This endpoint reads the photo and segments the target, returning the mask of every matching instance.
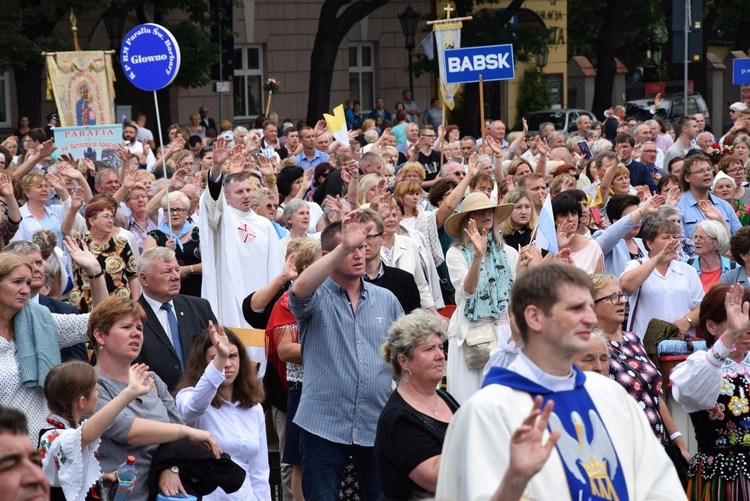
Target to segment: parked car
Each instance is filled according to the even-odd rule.
[[[598,120],[593,113],[583,109],[550,109],[527,113],[524,117],[527,122],[529,131],[539,131],[540,125],[545,122],[550,122],[554,124],[556,131],[562,131],[566,138],[577,131],[576,120],[582,115],[586,115],[590,117],[592,121]],[[511,130],[514,131],[519,131],[523,130],[523,125],[520,119]]]
[[[671,121],[676,119],[685,113],[684,108],[684,93],[676,93],[671,95],[664,95],[662,104],[656,111],[657,115],[663,118]],[[654,97],[647,97],[645,98],[628,101],[626,104],[626,116],[632,116],[641,121],[647,120],[653,117],[650,110],[654,104]],[[700,113],[705,117],[707,122],[710,118],[708,108],[705,101],[699,92],[691,92],[688,96],[688,101],[687,114],[692,115],[696,113]]]

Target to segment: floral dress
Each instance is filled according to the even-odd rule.
[[[82,240],[88,245],[89,249],[97,258],[104,272],[108,292],[113,295],[129,299],[131,293],[129,283],[136,278],[136,263],[131,249],[126,238],[119,236],[113,236],[106,245],[94,243],[89,235],[84,235],[74,232],[74,236],[79,244]],[[79,266],[74,266],[74,286],[69,295],[69,302],[79,308],[80,313],[86,313],[92,310],[92,298],[87,274]]]
[[[101,472],[99,463],[95,456],[100,442],[100,438],[83,448],[81,442],[82,430],[80,426],[75,429],[71,428],[67,420],[52,413],[47,419],[49,427],[40,438],[40,453],[43,471],[53,490],[52,499],[65,499],[69,501],[82,501],[86,499],[91,489],[101,477]],[[60,494],[64,494],[64,498],[60,498]]]
[[[750,205],[746,203],[740,199],[733,199],[732,206],[742,226],[748,226],[750,223]]]
[[[750,492],[750,391],[748,383],[750,376],[750,358],[746,357],[740,363],[728,358],[730,351],[718,340],[708,352],[699,351],[693,354],[684,362],[674,369],[670,377],[675,398],[689,414],[694,427],[698,446],[698,453],[690,462],[688,493],[691,500],[698,501],[746,501]]]
[[[623,339],[621,343],[613,340],[609,340],[610,358],[610,377],[623,387],[638,403],[643,410],[656,436],[662,444],[666,441],[664,425],[659,408],[663,382],[662,375],[650,360],[638,336],[630,332],[622,332]]]

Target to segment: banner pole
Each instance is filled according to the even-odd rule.
[[[157,123],[159,143],[161,150],[161,156],[164,180],[165,180],[165,195],[167,202],[167,212],[164,216],[169,228],[170,234],[173,235],[173,230],[171,220],[171,210],[169,198],[169,180],[167,176],[165,155],[165,151],[163,143],[162,125],[161,125],[159,105],[157,95],[157,91],[153,91]]]
[[[483,148],[486,144],[485,132],[484,121],[485,123],[484,114],[484,101],[483,82],[483,78],[481,74],[479,76],[479,87],[480,109],[480,126],[482,141]]]
[[[439,78],[439,94],[441,98],[442,108],[442,119],[443,137],[439,139],[441,140],[440,157],[440,167],[441,171],[444,161],[445,149],[446,137],[445,133],[446,125],[446,111],[445,98],[443,94],[442,87],[441,83]]]

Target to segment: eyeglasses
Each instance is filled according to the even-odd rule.
[[[270,210],[279,208],[278,207],[278,204],[270,203],[269,203],[265,205],[265,209],[266,208]]]
[[[435,139],[436,137],[436,135],[434,134],[425,134],[421,136],[424,137],[432,139]]]
[[[187,211],[187,209],[183,208],[170,208],[169,212],[174,213],[178,213],[176,214],[182,213],[186,213]]]
[[[642,150],[642,153],[655,153],[653,154],[657,153],[657,150],[653,149],[653,150],[648,149],[650,150]]]
[[[704,236],[701,235],[697,236],[693,236],[693,242],[708,242],[715,241],[714,239],[708,236]]]
[[[108,220],[113,221],[115,220],[115,216],[110,214],[102,214],[96,217],[99,219],[104,220]]]
[[[708,173],[712,173],[712,170],[709,168],[704,168],[706,169],[701,169],[696,171],[688,172],[688,174],[695,174],[700,175]]]
[[[595,305],[596,304],[603,301],[608,299],[612,304],[618,304],[627,301],[630,295],[621,292],[619,293],[614,293],[610,295],[594,300]]]
[[[144,200],[148,199],[148,196],[145,194],[141,194],[139,195],[134,195],[129,198],[129,202],[131,200]]]
[[[380,233],[373,234],[369,234],[366,236],[366,240],[369,241],[375,240],[376,239],[382,237],[383,233],[384,232],[380,232]]]

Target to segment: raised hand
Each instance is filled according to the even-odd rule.
[[[506,185],[507,191],[510,191],[516,189],[517,187],[514,176],[509,174],[506,177]]]
[[[85,180],[84,176],[76,167],[75,161],[71,162],[73,163],[58,164],[57,171],[58,174],[66,178],[81,182]],[[90,162],[90,160],[87,161]]]
[[[184,147],[186,143],[185,139],[181,136],[180,136],[175,137],[175,138],[170,146],[170,150],[174,153],[181,151]]]
[[[372,221],[365,223],[362,222],[362,211],[356,210],[349,213],[342,221],[342,246],[348,253],[364,244],[367,236],[374,225]]]
[[[149,370],[149,366],[145,364],[135,364],[130,366],[129,371],[129,378],[127,390],[135,397],[146,395],[154,385],[153,375]]]
[[[50,156],[57,148],[54,144],[54,141],[51,139],[43,142],[40,146],[38,152],[42,159]]]
[[[9,176],[3,173],[0,176],[0,196],[5,199],[8,200],[14,197],[14,191],[12,182]]]
[[[128,189],[132,188],[136,184],[137,180],[138,170],[137,168],[129,168],[126,173],[125,177],[123,181],[123,186]]]
[[[271,159],[262,155],[259,155],[257,161],[258,159],[258,167],[261,173],[264,178],[272,177],[275,173],[275,171]],[[310,171],[314,171],[314,169],[309,169]]]
[[[722,214],[710,200],[700,200],[698,203],[699,209],[705,214],[707,218],[724,223],[725,221],[724,217]]]
[[[681,244],[681,238],[675,238],[670,242],[656,255],[657,263],[661,265],[668,264],[673,260],[678,259],[678,250]]]
[[[528,132],[528,126],[527,122],[525,118],[522,118],[523,130],[523,136],[525,136]]]
[[[67,189],[64,180],[57,174],[48,173],[44,176],[49,185],[53,188],[59,193]]]
[[[571,256],[571,251],[568,247],[560,249],[558,253],[554,255],[553,260],[560,263],[566,264],[575,265],[575,264]]]
[[[481,233],[477,229],[475,221],[473,219],[469,219],[467,226],[464,230],[473,245],[474,249],[475,258],[484,256],[487,249],[487,230],[483,229]]]
[[[546,443],[542,444],[542,439],[548,424],[549,418],[554,409],[554,402],[549,400],[542,410],[542,396],[537,395],[531,413],[525,418],[521,425],[512,435],[510,447],[510,463],[508,471],[509,475],[519,476],[525,479],[530,479],[543,468],[561,434],[561,430],[556,430],[549,435]]]
[[[577,228],[577,221],[573,219],[565,221],[557,226],[557,234],[558,248],[565,248],[569,246],[575,235]]]
[[[127,165],[129,163],[131,155],[130,151],[123,145],[118,143],[117,145],[116,143],[116,147],[118,154],[118,155],[122,161],[123,165]]]
[[[662,206],[666,201],[666,197],[663,195],[655,195],[647,200],[641,205],[639,209],[643,215],[653,214],[657,214]]]
[[[474,151],[471,155],[468,160],[467,177],[474,178],[478,173],[478,167],[477,163],[478,153]]]
[[[750,323],[749,312],[750,314],[750,303],[744,300],[744,287],[741,285],[732,285],[726,294],[725,299],[725,307],[727,318],[727,327],[722,336],[722,342],[728,347],[733,347],[742,337],[748,330]]]
[[[674,186],[669,189],[666,198],[665,205],[672,206],[676,206],[679,201],[680,197],[680,190],[678,186]]]
[[[209,321],[209,333],[213,346],[216,348],[217,356],[224,359],[228,358],[230,354],[231,344],[225,332],[223,325],[219,325],[218,328],[214,325],[212,321]]]
[[[70,210],[77,211],[83,206],[84,200],[84,189],[79,186],[74,192],[71,198],[71,206]]]
[[[96,275],[101,272],[101,267],[96,257],[89,250],[86,243],[82,241],[79,248],[79,246],[75,239],[66,235],[63,244],[74,263],[85,271],[89,276]]]
[[[230,151],[228,147],[229,141],[224,138],[219,138],[214,142],[213,155],[213,164],[217,166],[221,165],[228,159]]]
[[[83,159],[81,162],[91,176],[95,176],[97,172],[95,164],[89,159]]]
[[[282,269],[281,275],[283,278],[285,283],[292,280],[296,279],[298,275],[295,264],[296,253],[293,253],[288,256]]]
[[[486,142],[489,146],[492,151],[497,155],[497,154],[502,155],[502,153],[501,144],[491,136],[487,135],[489,136],[486,136]]]
[[[549,153],[549,149],[545,141],[540,138],[542,137],[538,136],[535,136],[534,142],[534,146],[537,151],[542,155],[546,155]]]

